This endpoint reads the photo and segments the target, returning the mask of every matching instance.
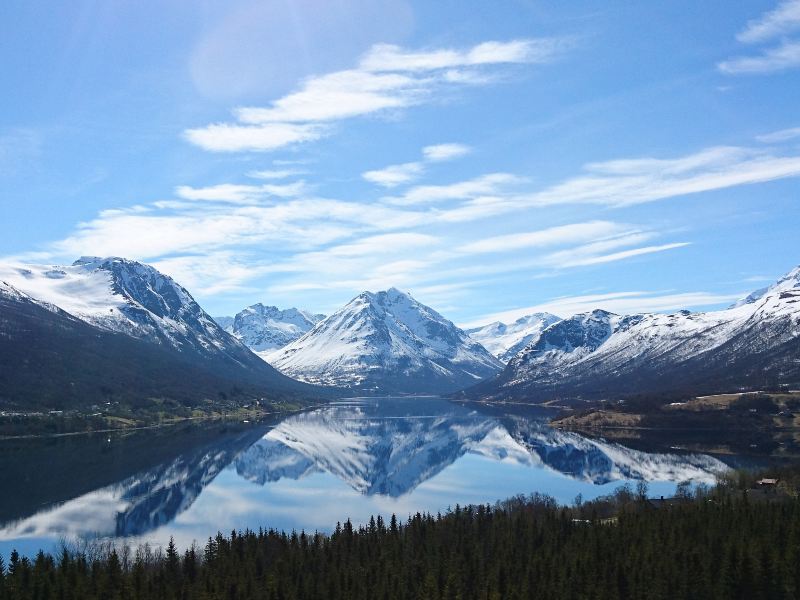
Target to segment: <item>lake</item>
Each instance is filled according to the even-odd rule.
[[[162,545],[172,536],[182,548],[220,532],[262,527],[288,530],[329,531],[348,518],[362,524],[372,515],[407,517],[417,512],[443,512],[457,504],[490,503],[515,495],[542,492],[568,504],[580,493],[585,500],[609,493],[622,484],[647,481],[651,496],[671,495],[680,481],[710,484],[730,467],[763,465],[786,450],[772,441],[766,450],[751,442],[739,449],[727,441],[662,439],[653,441],[633,433],[621,443],[552,429],[546,425],[550,412],[535,408],[513,407],[503,409],[453,403],[437,397],[392,399],[354,399],[255,423],[218,422],[180,425],[151,430],[54,438],[0,441],[0,554],[7,556],[13,547],[26,554],[55,549],[60,540],[114,540],[121,543]]]

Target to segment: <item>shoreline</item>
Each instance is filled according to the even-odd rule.
[[[244,418],[258,418],[283,414],[290,414],[318,408],[325,404],[315,404],[298,408],[275,411],[260,411],[256,413],[234,413],[186,417],[179,417],[162,422],[148,425],[140,425],[128,427],[122,427],[98,429],[90,429],[75,431],[52,433],[37,433],[14,435],[0,435],[0,442],[7,441],[30,439],[51,439],[96,434],[140,431],[165,428],[191,422],[237,420]]]

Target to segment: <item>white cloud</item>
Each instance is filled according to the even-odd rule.
[[[388,166],[382,169],[372,170],[362,173],[362,177],[366,180],[388,188],[408,183],[417,179],[423,174],[426,168],[425,162],[440,162],[454,159],[471,151],[469,147],[461,144],[451,143],[425,146],[422,150],[424,162],[411,162]]]
[[[519,189],[526,179],[507,173],[495,173],[445,185],[426,185],[413,187],[401,195],[383,198],[384,202],[398,206],[406,206],[449,202],[447,207],[434,209],[435,220],[447,223],[471,221],[527,209],[561,205],[582,204],[622,207],[704,192],[800,176],[800,156],[778,156],[763,148],[729,147],[711,147],[692,154],[670,159],[650,158],[621,159],[586,164],[584,168],[586,174],[575,176],[536,191]]]
[[[759,55],[753,56],[738,57],[719,63],[718,67],[721,72],[732,75],[741,74],[759,74],[775,72],[800,66],[800,41],[787,41],[782,42],[779,46],[767,49]]]
[[[374,46],[361,60],[358,67],[307,78],[298,90],[279,98],[266,107],[244,107],[235,109],[236,123],[219,123],[186,131],[186,139],[209,151],[260,151],[273,150],[290,144],[317,139],[331,131],[322,125],[335,121],[407,107],[426,102],[436,96],[432,93],[443,86],[477,84],[486,82],[480,78],[458,77],[449,76],[448,68],[476,69],[515,63],[537,63],[552,60],[564,45],[561,40],[520,40],[509,42],[487,42],[466,50],[443,49],[419,52],[407,52],[396,46],[384,45]]]
[[[256,179],[273,180],[280,179],[284,179],[295,176],[308,174],[308,170],[296,169],[269,169],[267,170],[261,170],[251,171],[247,173],[247,176]]]
[[[426,71],[484,65],[508,63],[539,63],[551,61],[555,54],[565,46],[565,40],[552,38],[533,40],[517,40],[509,42],[485,42],[466,50],[443,49],[418,52],[408,52],[397,46],[384,44],[374,46],[361,61],[360,68],[366,71],[378,72],[399,71]]]
[[[553,227],[536,231],[503,235],[486,238],[465,244],[456,249],[461,253],[471,254],[516,251],[520,249],[541,247],[587,241],[620,233],[628,227],[616,223],[605,221],[594,221]]]
[[[231,203],[236,204],[253,204],[266,196],[293,197],[299,196],[307,190],[304,181],[300,181],[283,185],[264,185],[258,186],[234,184],[222,184],[199,188],[188,186],[178,186],[175,190],[176,195],[186,200],[194,200]]]
[[[199,128],[185,130],[185,136],[188,141],[206,150],[218,152],[263,151],[275,150],[295,143],[311,141],[318,139],[324,135],[324,129],[315,124],[271,123],[257,126],[223,123],[218,123]]]
[[[587,163],[582,174],[531,191],[529,181],[511,173],[493,173],[449,184],[413,186],[400,195],[371,202],[355,202],[309,196],[302,182],[238,184],[176,187],[177,198],[101,212],[97,217],[76,227],[73,234],[42,249],[54,257],[72,257],[87,254],[120,255],[155,262],[205,295],[241,288],[270,274],[270,291],[292,300],[291,289],[336,289],[346,293],[395,285],[409,287],[464,284],[478,277],[495,278],[520,271],[534,277],[570,268],[608,263],[686,247],[691,241],[662,238],[662,233],[646,226],[603,220],[591,220],[529,230],[531,219],[541,207],[584,203],[616,207],[779,178],[800,175],[800,156],[775,156],[775,148],[713,147],[674,158],[642,157]],[[448,223],[480,220],[506,213],[514,217],[491,222],[493,236],[475,240],[484,227],[448,227]],[[475,260],[474,254],[516,252],[505,260]]]
[[[800,28],[800,0],[784,0],[773,10],[764,14],[760,18],[749,21],[745,29],[736,36],[739,41],[745,43],[754,43],[763,42],[784,35]]]
[[[800,127],[795,127],[781,130],[758,136],[756,138],[759,142],[766,143],[777,143],[787,141],[795,138],[800,137]]]
[[[445,161],[460,157],[467,154],[471,151],[470,147],[463,144],[453,143],[446,143],[427,146],[423,148],[423,154],[426,160],[431,161]]]
[[[208,253],[179,256],[159,259],[151,263],[156,269],[171,276],[182,285],[194,293],[209,296],[243,289],[245,284],[265,272],[253,263],[252,257],[242,256],[239,252],[225,251],[215,251]]]
[[[800,41],[785,36],[800,29],[800,0],[783,0],[775,9],[748,23],[745,29],[737,35],[737,40],[746,44],[757,44],[781,38],[780,43],[776,46],[763,49],[760,54],[733,58],[719,63],[717,67],[722,72],[729,75],[752,74],[762,74],[800,67]]]
[[[424,171],[424,167],[419,161],[395,165],[391,165],[382,169],[363,172],[362,177],[366,180],[372,182],[387,188],[410,182],[417,178]]]
[[[150,259],[178,255],[203,255],[224,250],[256,248],[260,257],[269,252],[280,254],[305,251],[368,232],[397,230],[417,226],[426,218],[423,214],[410,211],[400,211],[387,207],[319,198],[298,198],[272,205],[235,202],[215,202],[157,203],[124,209],[102,211],[94,220],[79,224],[72,235],[49,246],[48,250],[55,256],[116,255],[142,259]],[[231,198],[239,199],[231,192]]]
[[[688,246],[690,242],[676,242],[667,244],[641,247],[605,254],[595,254],[596,249],[590,245],[572,250],[555,253],[545,257],[545,262],[552,262],[554,266],[562,268],[594,265],[622,260],[633,257],[665,251]]]
[[[619,207],[654,201],[661,199],[796,176],[800,175],[800,156],[774,156],[763,151],[737,147],[708,148],[697,153],[674,159],[655,159],[651,158],[619,160],[588,164],[586,168],[592,174],[572,178],[526,197],[517,199],[517,203],[525,202],[538,206],[575,203],[599,204]]]
[[[497,321],[508,323],[527,315],[538,312],[549,312],[565,318],[577,314],[591,311],[595,309],[601,309],[620,314],[674,311],[694,308],[711,307],[729,303],[741,298],[743,294],[716,294],[703,292],[666,293],[639,291],[624,291],[615,293],[583,295],[558,298],[536,305],[486,315],[459,325],[466,328],[476,327]]]
[[[469,180],[445,185],[425,185],[412,188],[402,195],[397,197],[389,197],[385,199],[389,203],[399,205],[408,205],[438,202],[449,200],[461,200],[496,194],[511,185],[521,183],[524,179],[508,173],[492,173]]]

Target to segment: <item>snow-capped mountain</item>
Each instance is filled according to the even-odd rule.
[[[314,328],[297,340],[268,356],[267,360],[285,374],[309,382],[355,388],[364,391],[388,393],[449,392],[471,385],[501,370],[502,364],[477,342],[435,311],[395,288],[376,293],[363,292],[338,311],[316,324]]]
[[[200,351],[224,351],[231,343],[230,337],[209,317],[184,288],[152,267],[134,261],[118,258],[82,257],[69,266],[13,265],[0,265],[0,279],[38,301],[45,307],[56,307],[96,327],[180,348],[193,348]]]
[[[273,351],[281,348],[294,341],[312,329],[325,315],[311,313],[300,309],[292,308],[281,310],[274,306],[268,306],[258,303],[245,308],[233,318],[227,317],[216,318],[217,322],[256,353],[263,358]]]
[[[597,397],[658,392],[684,392],[709,393],[741,388],[752,389],[778,384],[796,384],[800,379],[800,269],[796,268],[770,287],[751,294],[728,309],[710,312],[681,311],[673,314],[645,314],[622,316],[599,310],[574,316],[551,325],[514,358],[496,379],[480,384],[468,392],[469,396],[517,397],[536,402],[561,397]]]
[[[83,257],[70,266],[0,265],[0,356],[0,399],[25,404],[25,397],[40,402],[56,398],[62,405],[77,401],[88,403],[139,394],[143,398],[177,395],[196,399],[250,389],[252,394],[304,389],[302,385],[276,372],[215,322],[178,283],[150,266],[120,258]]]
[[[561,320],[561,318],[546,312],[524,316],[509,324],[497,321],[484,326],[465,330],[470,337],[479,342],[496,357],[505,364],[521,350],[540,336],[542,331],[551,325]]]

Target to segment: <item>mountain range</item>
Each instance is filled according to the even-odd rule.
[[[221,328],[194,300],[187,290],[152,267],[122,258],[83,257],[69,266],[0,265],[0,404],[6,408],[82,408],[103,402],[131,402],[138,404],[168,399],[190,407],[208,401],[262,397],[273,399],[315,394],[319,391],[282,375],[252,353],[245,345]]]
[[[67,266],[0,265],[0,407],[13,410],[83,408],[103,403],[126,402],[143,405],[169,400],[185,407],[264,398],[279,400],[350,394],[454,393],[463,398],[543,402],[554,399],[597,399],[646,394],[699,394],[800,385],[800,267],[726,309],[710,312],[618,315],[600,309],[562,319],[548,313],[535,313],[508,324],[494,323],[465,332],[431,308],[395,288],[379,292],[363,292],[329,316],[255,303],[231,318],[212,319],[182,286],[152,267],[122,258],[84,257]]]
[[[602,310],[578,314],[550,325],[513,358],[499,375],[464,392],[463,396],[486,399],[514,399],[537,402],[558,398],[606,398],[623,395],[646,394],[696,394],[738,390],[767,389],[780,385],[798,388],[800,381],[800,270],[799,266],[770,286],[753,293],[725,310],[706,312],[679,311],[673,314],[648,314],[618,315]]]

